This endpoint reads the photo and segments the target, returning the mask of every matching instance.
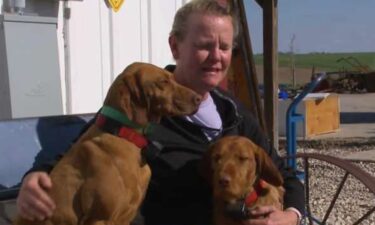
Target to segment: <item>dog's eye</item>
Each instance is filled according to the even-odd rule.
[[[168,79],[162,79],[157,82],[157,87],[160,88],[164,88],[166,86],[170,83],[170,80]]]
[[[159,83],[165,85],[170,83],[170,80],[168,79],[163,79],[159,81]]]
[[[248,160],[250,158],[246,156],[239,156],[238,158],[240,162],[244,162]]]

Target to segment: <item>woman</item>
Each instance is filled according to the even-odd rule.
[[[270,146],[255,120],[250,113],[245,110],[231,98],[216,87],[223,80],[230,64],[233,45],[238,30],[236,21],[229,10],[214,0],[193,0],[179,9],[175,16],[174,22],[169,39],[169,43],[172,54],[176,62],[176,66],[167,66],[166,69],[174,73],[176,81],[194,90],[203,96],[203,101],[197,113],[191,116],[182,117],[163,118],[153,135],[148,137],[151,142],[147,152],[151,152],[148,160],[153,173],[148,191],[137,222],[139,224],[167,225],[190,224],[212,224],[212,201],[209,187],[200,176],[196,166],[210,143],[223,136],[236,134],[246,136],[265,149],[280,170],[285,180],[285,210],[281,211],[269,206],[262,207],[252,211],[254,219],[243,221],[243,224],[278,224],[293,225],[297,224],[304,205],[303,187],[294,174],[287,168],[274,149]],[[52,185],[47,173],[51,168],[46,167],[34,169],[24,177],[17,203],[20,215],[30,219],[37,219],[41,220],[52,215],[55,205],[46,192]]]

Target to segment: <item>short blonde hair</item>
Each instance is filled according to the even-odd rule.
[[[171,32],[170,31],[170,36],[175,36],[178,41],[182,41],[186,35],[187,31],[187,22],[190,15],[197,12],[200,13],[211,14],[219,16],[227,16],[231,17],[234,33],[233,37],[233,41],[235,40],[239,32],[238,23],[236,14],[233,9],[231,9],[230,5],[225,5],[221,4],[216,0],[193,0],[183,6],[176,12]]]

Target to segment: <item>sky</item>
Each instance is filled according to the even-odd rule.
[[[375,0],[278,0],[278,30],[279,40],[278,38],[279,51],[286,52],[290,52],[292,45],[295,53],[324,52],[330,53],[335,52],[375,52]],[[262,11],[259,5],[253,0],[245,0],[247,16],[252,44],[254,53],[262,53],[263,49],[262,42]],[[293,45],[291,44],[294,36]]]

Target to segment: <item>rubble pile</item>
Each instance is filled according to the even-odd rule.
[[[347,94],[350,93],[354,94],[355,93],[362,93],[375,92],[375,72],[363,73],[346,72],[344,73],[340,73],[333,75],[327,76],[317,87],[313,92],[326,92],[343,93]]]

